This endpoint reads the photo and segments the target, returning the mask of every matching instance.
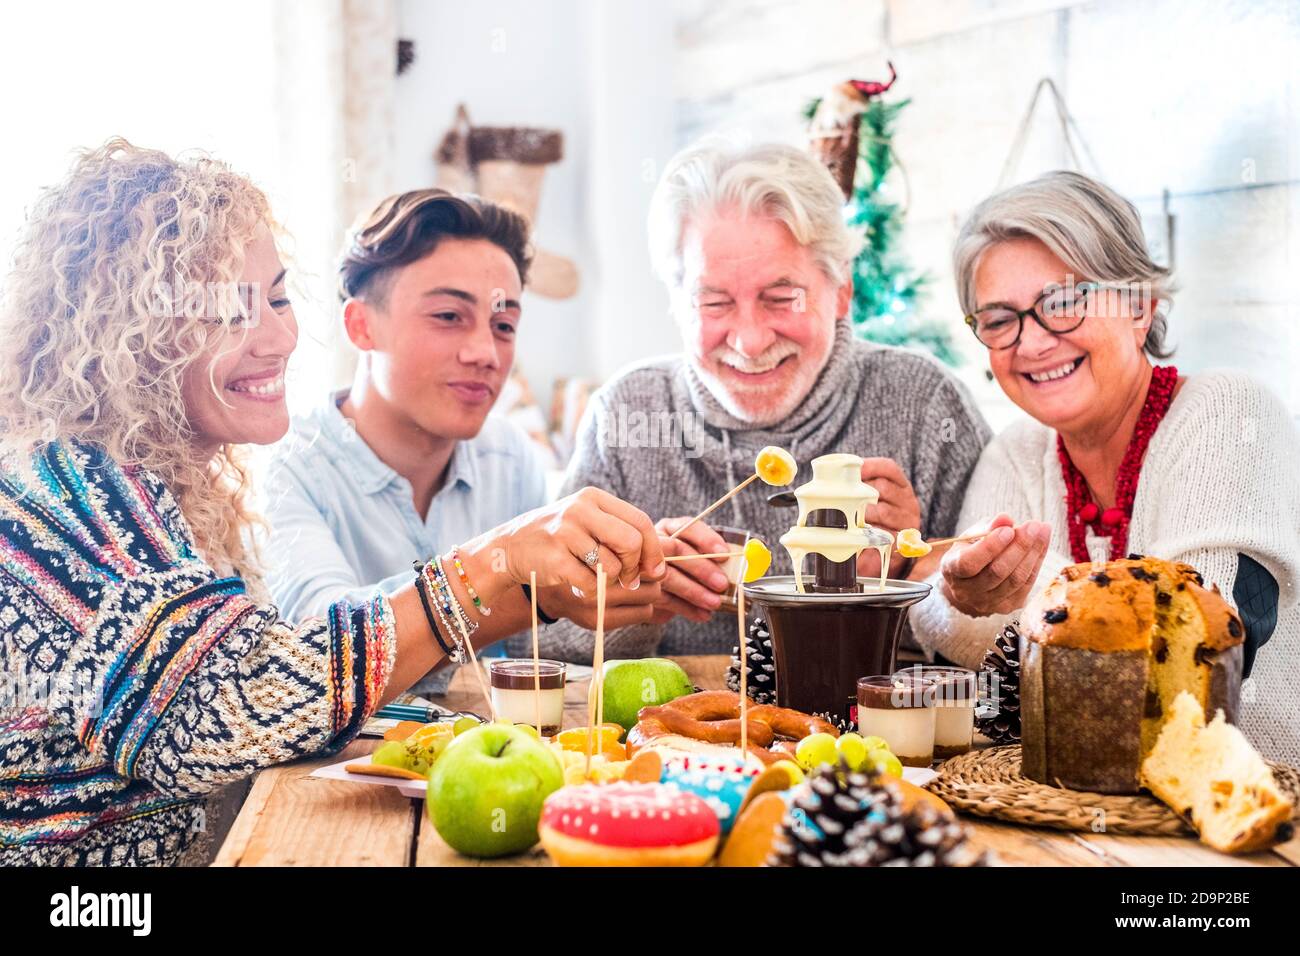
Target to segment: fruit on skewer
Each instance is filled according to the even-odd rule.
[[[772,558],[770,551],[759,538],[750,538],[745,544],[742,554],[745,564],[744,583],[750,583],[762,577],[770,567]],[[665,559],[668,563],[676,563],[693,560],[704,559],[730,558],[735,556],[734,552],[715,552],[670,556]]]
[[[778,486],[786,484],[792,481],[797,471],[797,464],[792,456],[785,450],[775,446],[765,446],[756,456],[754,473],[683,525],[669,536],[674,539],[692,525],[712,512],[755,480],[760,479],[769,485]]]
[[[907,558],[919,558],[928,554],[935,548],[958,543],[973,542],[985,537],[989,532],[983,532],[970,535],[937,539],[926,541],[921,538],[920,533],[917,529],[903,529],[896,535],[896,544],[899,554]]]

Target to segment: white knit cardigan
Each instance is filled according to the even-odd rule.
[[[1129,530],[1127,551],[1189,563],[1201,572],[1208,586],[1214,582],[1231,603],[1240,552],[1249,555],[1271,572],[1279,587],[1278,623],[1272,637],[1258,650],[1250,676],[1243,686],[1239,726],[1268,758],[1300,766],[1300,525],[1300,435],[1279,398],[1240,372],[1218,371],[1189,376],[1152,439],[1143,463]],[[1056,432],[1036,421],[1026,420],[1008,427],[986,447],[967,489],[958,525],[962,530],[1003,511],[1018,522],[1045,521],[1052,529],[1051,545],[1034,588],[1041,587],[1072,561],[1069,554],[1065,488],[1056,449]],[[937,589],[910,612],[912,629],[923,649],[975,669],[1003,626],[1017,614],[970,617],[953,608],[938,590],[938,573],[930,581]],[[1088,537],[1089,554],[1109,554],[1109,538]]]

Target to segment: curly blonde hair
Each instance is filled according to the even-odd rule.
[[[221,162],[205,157],[183,160],[115,138],[98,148],[80,153],[66,179],[43,192],[29,214],[0,303],[0,413],[7,443],[22,445],[65,439],[96,444],[126,468],[143,467],[158,476],[176,497],[204,558],[222,573],[235,573],[259,588],[261,580],[252,530],[261,521],[251,507],[250,476],[243,447],[223,444],[211,457],[198,449],[182,395],[184,375],[213,339],[241,318],[236,303],[224,302],[217,317],[158,312],[159,290],[217,283],[233,288],[244,268],[244,248],[262,224],[275,229],[264,193]]]

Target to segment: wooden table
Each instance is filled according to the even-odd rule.
[[[425,815],[423,803],[403,797],[394,788],[309,777],[317,766],[367,754],[378,742],[367,737],[356,741],[341,754],[321,761],[304,761],[263,771],[256,780],[216,860],[218,866],[364,865],[387,866],[544,866],[550,863],[539,846],[520,856],[492,861],[471,860],[453,851],[441,840]],[[1300,865],[1300,838],[1268,852],[1238,858],[1220,854],[1190,837],[1141,837],[1067,832],[992,822],[976,817],[962,816],[979,845],[995,851],[1001,863],[1013,865],[1094,866],[1165,866]],[[679,659],[698,687],[724,687],[725,655]],[[444,704],[454,709],[485,710],[472,675],[463,669],[455,676]],[[585,721],[586,682],[570,684],[566,691],[566,726],[581,726]]]

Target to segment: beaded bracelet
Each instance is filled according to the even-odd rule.
[[[441,603],[435,601],[434,606],[439,619],[443,625],[453,636],[455,648],[449,658],[455,663],[464,663],[467,658],[467,654],[465,650],[464,638],[458,626],[458,622],[449,621]]]
[[[431,563],[434,581],[437,588],[437,593],[442,597],[443,608],[459,625],[466,637],[478,629],[479,623],[470,619],[460,602],[451,586],[444,564],[445,558],[440,558]]]
[[[440,615],[444,615],[451,622],[450,627],[458,642],[462,660],[466,655],[464,643],[479,627],[478,622],[470,620],[451,587],[440,557],[431,562],[426,571],[435,595],[435,607]]]
[[[457,640],[461,663],[469,657],[466,646],[471,639],[471,634],[479,627],[478,623],[470,620],[453,591],[442,563],[442,558],[434,563],[434,578],[444,602],[437,606],[440,614],[446,613],[460,633]]]
[[[490,616],[491,610],[484,605],[470,582],[466,571],[459,557],[457,549],[453,548],[448,556],[452,562],[460,581],[465,588],[474,606],[481,616],[485,617]]]
[[[450,636],[455,646],[448,653],[449,658],[455,663],[463,663],[467,656],[463,642],[478,624],[473,624],[468,630],[461,621],[462,612],[458,617],[459,604],[447,583],[441,568],[439,559],[434,559],[423,566],[420,573],[420,585],[422,590],[427,590],[429,599],[445,633]]]
[[[428,595],[423,572],[424,562],[417,560],[412,563],[416,572],[415,588],[421,602],[428,625],[437,643],[447,658],[454,659],[455,649],[448,644],[437,621]]]

